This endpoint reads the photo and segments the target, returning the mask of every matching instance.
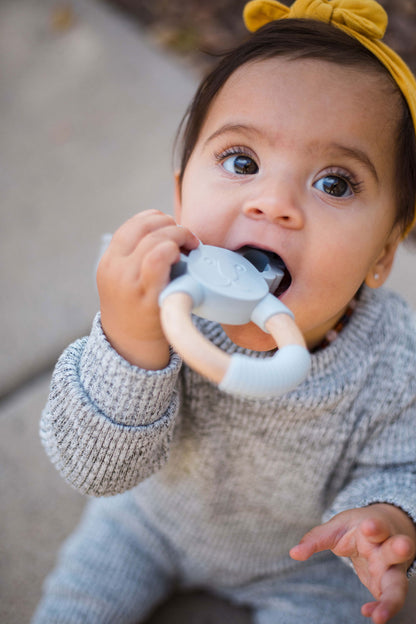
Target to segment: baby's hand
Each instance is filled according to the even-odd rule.
[[[97,279],[100,302],[102,327],[109,341],[118,352],[131,363],[144,368],[156,370],[162,368],[169,362],[169,346],[161,328],[158,298],[161,290],[168,284],[171,266],[180,259],[180,248],[190,250],[198,246],[198,239],[186,228],[178,227],[172,217],[155,210],[149,210],[137,214],[122,225],[114,235],[98,266]]]
[[[305,560],[315,553],[325,550],[330,550],[337,556],[350,558],[361,581],[375,597],[376,601],[363,604],[361,611],[364,616],[371,617],[375,624],[384,624],[401,609],[404,603],[408,587],[406,572],[414,560],[416,549],[416,530],[414,524],[404,512],[394,506],[386,504],[375,504],[364,508],[345,511],[335,516],[328,522],[314,528],[303,537],[298,545],[291,549],[290,554],[292,558],[301,561]]]

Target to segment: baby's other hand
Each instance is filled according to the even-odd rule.
[[[414,559],[416,551],[416,529],[410,518],[400,509],[388,504],[375,504],[364,508],[345,511],[335,516],[328,522],[310,530],[290,552],[292,558],[301,561],[305,560],[315,553],[325,550],[330,550],[337,556],[350,558],[360,580],[369,590],[376,600],[363,605],[361,611],[364,616],[372,618],[374,624],[384,624],[400,610],[404,603],[408,588],[407,571]]]
[[[97,272],[97,283],[100,300],[101,318],[102,327],[109,341],[115,350],[132,364],[148,369],[156,370],[165,367],[169,359],[169,347],[161,327],[158,300],[160,292],[168,284],[171,266],[180,259],[180,249],[190,250],[198,246],[199,241],[188,229],[177,226],[172,217],[156,210],[149,210],[137,214],[122,225],[115,233],[99,264]]]

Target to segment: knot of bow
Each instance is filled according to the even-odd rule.
[[[380,4],[374,0],[296,0],[289,8],[276,0],[251,0],[244,8],[244,18],[247,28],[252,32],[269,22],[285,18],[306,18],[319,20],[352,30],[369,39],[380,40],[385,34],[388,20],[386,12]]]

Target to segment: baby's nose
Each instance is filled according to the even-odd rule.
[[[250,189],[250,196],[244,204],[243,209],[244,214],[253,219],[266,219],[271,221],[280,223],[286,227],[297,229],[303,228],[304,222],[304,215],[298,191],[292,185],[287,184],[283,181],[272,180],[267,182],[263,182],[256,185],[256,189]]]

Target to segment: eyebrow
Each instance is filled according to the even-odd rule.
[[[365,166],[368,169],[375,179],[378,184],[379,178],[375,167],[371,160],[365,152],[358,148],[353,147],[349,147],[341,144],[336,143],[332,143],[329,147],[330,150],[335,150]]]
[[[336,151],[366,167],[374,178],[377,183],[380,181],[375,167],[368,155],[361,149],[355,147],[351,147],[334,142],[328,146],[323,148],[329,152]],[[219,136],[227,133],[238,132],[242,132],[246,134],[257,135],[261,135],[261,130],[255,126],[237,123],[226,123],[209,136],[204,143],[204,147]],[[322,144],[317,143],[310,146],[311,151],[322,149]]]
[[[260,134],[260,131],[254,126],[244,124],[234,123],[227,123],[222,126],[207,138],[203,146],[205,146],[217,137],[227,133],[236,132],[243,132],[247,134]]]

